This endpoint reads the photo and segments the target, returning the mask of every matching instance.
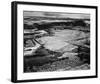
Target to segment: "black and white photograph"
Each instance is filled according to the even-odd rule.
[[[90,14],[72,13],[53,12],[37,11],[23,11],[24,35],[24,72],[46,72],[57,71],[61,71],[80,70],[88,70],[92,67],[89,66],[91,65],[90,60],[90,38]]]
[[[97,76],[97,7],[95,6],[76,5],[64,4],[58,4],[42,3],[22,2],[12,2],[12,60],[12,71],[11,75],[12,79],[12,82],[28,82],[37,81],[58,80],[75,79],[86,78],[96,78]]]

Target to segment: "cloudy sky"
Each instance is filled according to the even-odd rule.
[[[86,14],[78,13],[67,13],[53,12],[47,12],[33,11],[24,11],[24,15],[25,17],[28,16],[35,16],[44,17],[48,17],[61,18],[75,18],[86,19],[90,19],[90,14]]]

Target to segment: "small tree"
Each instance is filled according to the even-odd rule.
[[[74,22],[74,26],[86,26],[86,22],[85,24],[84,20],[77,20]]]

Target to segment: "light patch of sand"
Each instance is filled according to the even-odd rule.
[[[72,49],[74,46],[73,46],[69,43],[68,43],[65,41],[73,40],[77,38],[78,38],[82,37],[80,38],[85,37],[86,34],[83,32],[78,31],[74,30],[70,30],[66,29],[67,30],[61,30],[57,31],[59,30],[55,31],[53,32],[55,32],[54,36],[51,36],[41,37],[40,41],[44,44],[46,45],[44,45],[47,49],[54,50],[52,51],[58,50],[64,47],[64,46],[69,47],[69,45]]]

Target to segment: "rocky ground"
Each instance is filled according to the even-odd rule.
[[[36,39],[43,44],[44,44],[44,48],[38,49],[37,55],[33,55],[32,58],[28,59],[26,59],[27,61],[26,65],[27,63],[27,65],[25,69],[25,72],[41,72],[54,71],[58,71],[75,70],[86,70],[90,69],[90,64],[86,62],[85,64],[84,60],[85,60],[89,60],[87,59],[88,58],[84,59],[84,57],[87,57],[86,52],[85,53],[84,55],[83,53],[83,57],[82,61],[78,55],[79,53],[84,52],[85,49],[86,51],[86,48],[82,47],[81,52],[78,51],[78,47],[79,45],[83,46],[86,44],[84,44],[88,39],[90,36],[89,37],[89,32],[87,33],[80,31],[76,30],[72,30],[66,29],[64,30],[54,30],[53,32],[53,36],[44,36],[40,38]],[[30,64],[28,66],[27,62],[28,63]],[[55,54],[50,54],[53,53]]]
[[[90,65],[86,63],[82,63],[77,60],[76,62],[76,60],[72,60],[64,59],[65,60],[61,60],[50,63],[45,64],[41,66],[34,66],[31,68],[27,68],[26,72],[47,72],[50,71],[48,72],[53,71],[62,71],[75,70],[89,70],[90,69]]]
[[[58,71],[77,70],[89,70],[90,68],[90,21],[89,17],[88,19],[77,18],[77,19],[70,17],[71,18],[65,17],[67,18],[58,17],[60,18],[49,16],[51,17],[33,16],[32,17],[26,16],[28,17],[24,17],[24,72],[41,72],[54,71]],[[56,16],[55,14],[54,16]]]

